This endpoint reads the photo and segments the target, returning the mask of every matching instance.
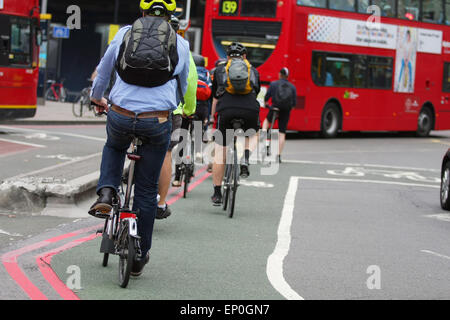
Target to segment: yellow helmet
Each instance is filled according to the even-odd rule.
[[[156,8],[162,9],[167,12],[165,13],[170,16],[176,9],[177,8],[175,0],[141,0],[140,5],[141,10],[146,12],[151,10],[152,9],[158,9]]]

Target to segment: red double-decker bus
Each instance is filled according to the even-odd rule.
[[[296,86],[298,93],[297,105],[293,109],[288,129],[299,131],[321,131],[324,136],[333,137],[340,131],[414,131],[421,136],[427,136],[431,130],[450,130],[450,4],[443,0],[207,0],[203,41],[203,54],[213,62],[226,56],[226,47],[233,41],[242,42],[248,49],[248,58],[258,69],[265,85],[277,79],[280,68],[287,66],[291,72],[290,79]],[[267,115],[267,109],[263,108],[261,114],[262,119]]]
[[[39,47],[38,46],[39,20],[39,0],[0,0],[0,120],[18,118],[32,117],[36,114],[37,96]]]

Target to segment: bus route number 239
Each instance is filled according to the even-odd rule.
[[[237,15],[238,9],[238,1],[236,0],[223,0],[221,6],[221,14],[226,15]]]

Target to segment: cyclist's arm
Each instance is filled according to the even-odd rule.
[[[292,107],[295,107],[297,104],[297,91],[295,86],[293,85],[292,84],[293,92]]]
[[[118,49],[122,41],[124,34],[128,29],[123,27],[117,34],[109,46],[99,65],[96,67],[97,75],[92,86],[91,97],[97,100],[101,100],[108,86],[110,81],[110,77],[115,65],[118,53]]]
[[[272,97],[273,92],[274,88],[274,83],[271,83],[267,91],[264,99],[266,107],[268,106],[268,102]]]
[[[191,116],[196,112],[197,98],[198,75],[194,60],[191,53],[190,58],[190,63],[188,79],[188,85],[187,90],[185,96],[185,104],[183,107],[183,113],[187,116]]]

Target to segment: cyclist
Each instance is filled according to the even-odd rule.
[[[231,122],[234,119],[243,119],[245,122],[242,129],[248,133],[251,129],[255,134],[259,129],[260,125],[259,120],[259,112],[260,106],[257,98],[261,85],[258,71],[250,64],[246,58],[247,50],[241,43],[234,42],[227,48],[227,63],[219,65],[215,71],[213,81],[213,98],[212,114],[218,113],[218,130],[221,134],[220,138],[215,134],[216,146],[213,167],[213,175],[214,193],[211,199],[214,206],[221,206],[222,200],[221,187],[225,169],[226,147],[231,143],[233,139],[227,139],[226,132],[227,129],[233,129]],[[250,149],[249,138],[246,133],[244,158],[241,160],[240,171],[241,177],[245,178],[249,176],[249,165]],[[236,81],[239,78],[244,80],[247,76],[245,83]]]
[[[267,117],[263,123],[263,130],[268,130],[272,121],[274,112],[273,108],[279,109],[278,113],[279,127],[279,149],[278,160],[281,164],[281,156],[285,143],[287,126],[290,118],[291,109],[297,104],[297,93],[296,88],[292,83],[288,81],[289,73],[289,69],[286,66],[279,71],[279,80],[272,82],[265,96],[266,107],[271,109],[269,112]],[[272,108],[267,104],[270,99],[272,99]]]
[[[198,75],[192,54],[190,54],[190,66],[189,70],[187,91],[184,97],[185,104],[180,103],[178,107],[173,113],[171,143],[170,141],[169,149],[166,155],[159,180],[159,192],[160,198],[157,210],[156,219],[164,219],[169,217],[172,213],[170,207],[167,205],[166,200],[172,176],[172,151],[179,142],[180,140],[179,129],[182,127],[183,117],[190,116],[196,112],[196,96]],[[179,19],[172,15],[171,20],[171,24],[175,31],[179,32]]]
[[[104,147],[97,193],[99,197],[90,209],[89,213],[97,217],[102,217],[109,214],[121,180],[126,153],[134,134],[141,137],[144,143],[140,148],[142,160],[136,165],[133,210],[140,210],[138,221],[138,232],[141,239],[141,256],[137,258],[133,265],[131,274],[136,277],[141,274],[145,265],[149,260],[149,251],[151,247],[154,222],[157,205],[158,181],[162,165],[170,142],[171,122],[170,113],[176,109],[186,90],[189,67],[189,43],[174,32],[168,23],[170,16],[176,9],[176,0],[141,0],[140,5],[142,16],[134,25],[121,28],[109,46],[97,69],[98,74],[93,85],[91,100],[98,105],[97,111],[109,111],[106,128],[107,140]],[[126,61],[131,63],[130,56],[143,59],[152,65],[156,54],[166,62],[166,68],[156,75],[153,69],[124,68],[122,63]],[[111,72],[115,66],[117,78],[109,96],[112,105],[110,109],[103,95],[109,83]],[[141,45],[151,40],[155,45],[153,36],[161,31],[168,36],[150,51]],[[126,41],[141,36],[138,46],[122,52],[121,47],[128,47]],[[141,71],[145,76],[145,82],[140,82],[135,71]],[[147,29],[139,34],[135,30],[135,25],[140,25],[138,30]],[[172,64],[175,60],[173,55],[177,56],[178,63]],[[139,56],[135,55],[133,50],[139,50]],[[150,82],[157,85],[149,87]],[[129,84],[132,82],[141,84]]]

